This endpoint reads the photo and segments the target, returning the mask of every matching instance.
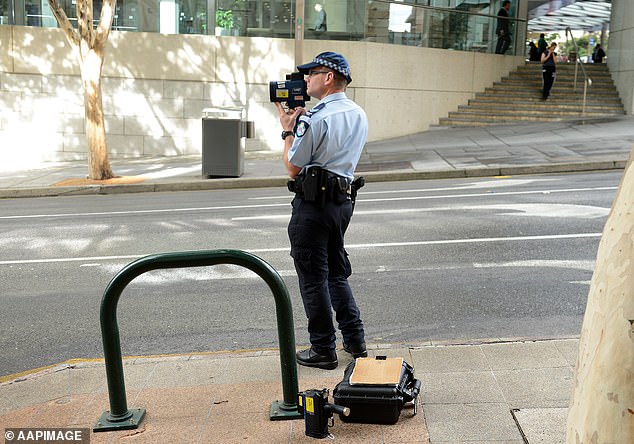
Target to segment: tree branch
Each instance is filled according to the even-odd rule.
[[[115,9],[115,0],[103,0],[100,18],[95,37],[94,48],[102,52],[109,35],[113,21]]]
[[[48,0],[48,2],[52,12],[56,19],[60,27],[64,32],[71,45],[79,46],[79,35],[75,29],[72,26],[69,19],[57,0]]]
[[[93,37],[94,39],[93,22],[93,9],[92,0],[77,0],[76,6],[76,10],[78,22],[78,32],[81,40],[87,44],[88,49],[92,49],[94,45]]]

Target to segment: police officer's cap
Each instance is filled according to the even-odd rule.
[[[331,69],[339,73],[346,79],[347,83],[351,83],[352,79],[350,73],[350,66],[344,56],[338,53],[327,51],[329,52],[323,52],[317,55],[312,61],[302,65],[297,66],[298,71],[304,74],[308,74],[309,70],[319,66],[323,66]]]

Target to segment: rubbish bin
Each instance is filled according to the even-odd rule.
[[[212,177],[240,177],[244,171],[244,160],[245,138],[249,136],[249,122],[245,121],[246,115],[245,109],[241,107],[216,107],[203,109],[202,126],[202,175],[204,179]]]

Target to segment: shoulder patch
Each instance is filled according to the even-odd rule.
[[[297,137],[302,137],[306,132],[310,126],[308,122],[304,120],[300,120],[295,130],[295,133]]]

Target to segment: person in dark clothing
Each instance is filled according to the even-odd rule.
[[[538,41],[537,48],[538,62],[541,58],[541,55],[547,51],[548,44],[545,38],[545,34],[541,33],[539,38]]]
[[[529,47],[529,61],[540,61],[540,57],[537,51],[537,47],[532,40],[528,45]]]
[[[541,55],[541,60],[543,67],[542,71],[543,77],[543,86],[542,97],[544,100],[548,98],[553,85],[555,80],[556,72],[556,55],[555,50],[557,46],[557,42],[552,42],[550,46],[546,52]]]
[[[603,59],[606,55],[600,44],[597,44],[594,50],[592,55],[592,59],[593,63],[602,63]]]
[[[496,33],[498,37],[498,41],[496,47],[496,54],[504,54],[510,46],[511,42],[509,21],[508,19],[509,15],[508,12],[510,9],[510,0],[506,0],[502,2],[502,6],[497,15],[498,17],[497,22]]]

